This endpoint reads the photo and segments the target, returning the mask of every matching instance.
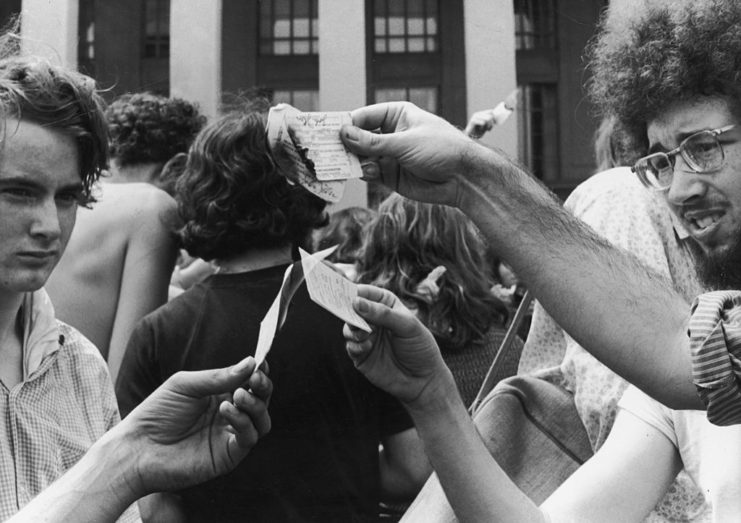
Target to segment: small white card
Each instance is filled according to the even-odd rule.
[[[352,299],[357,296],[357,286],[341,274],[323,263],[321,259],[308,253],[302,249],[299,249],[307,286],[311,299],[316,303],[347,323],[370,333],[371,329],[364,319],[355,312],[352,306]]]
[[[269,352],[276,334],[282,326],[278,324],[280,320],[282,309],[287,309],[292,295],[287,297],[286,303],[281,304],[281,298],[284,294],[284,288],[289,285],[291,272],[295,264],[291,264],[285,271],[282,284],[274,300],[260,324],[260,329],[254,357],[258,366],[262,363]],[[311,257],[319,262],[336,250],[337,246],[333,246],[324,250],[314,253]],[[285,311],[283,311],[283,318],[285,318]],[[303,259],[301,268],[303,270]]]

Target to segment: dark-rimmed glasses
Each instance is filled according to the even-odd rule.
[[[724,157],[724,150],[718,139],[718,136],[734,128],[734,124],[716,129],[700,131],[689,136],[682,141],[677,148],[667,152],[657,152],[639,159],[632,168],[644,185],[651,189],[661,191],[667,190],[671,186],[677,154],[681,155],[686,164],[697,174],[706,174],[717,170],[723,165]]]

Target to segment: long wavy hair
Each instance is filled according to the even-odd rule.
[[[489,328],[496,323],[503,325],[507,318],[507,307],[489,291],[494,283],[493,268],[487,262],[485,243],[473,224],[458,210],[450,207],[416,202],[393,193],[380,205],[377,216],[368,226],[365,249],[359,260],[359,282],[372,284],[389,289],[405,302],[417,308],[420,319],[433,332],[444,350],[460,350],[473,343],[480,342]],[[420,292],[419,285],[438,265],[447,269],[438,281],[439,293],[431,298],[427,292]]]
[[[615,117],[628,133],[632,134],[631,141],[645,153],[647,124],[668,109],[669,105],[703,96],[713,96],[725,99],[736,116],[741,118],[741,3],[737,0],[700,0],[679,2],[667,0],[653,0],[649,2],[612,7],[603,15],[597,37],[589,44],[588,53],[592,75],[589,90],[592,99],[603,115]]]
[[[183,224],[178,233],[184,247],[190,254],[207,260],[228,258],[252,249],[305,245],[312,230],[326,224],[325,202],[297,184],[291,184],[278,171],[269,150],[265,131],[267,102],[233,111],[206,126],[196,138],[190,150],[184,171],[176,183],[176,199]]]

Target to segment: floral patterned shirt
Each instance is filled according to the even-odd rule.
[[[629,168],[621,167],[598,173],[579,185],[565,202],[565,207],[609,241],[639,257],[645,264],[667,278],[689,303],[703,291],[696,277],[693,260],[697,247],[664,202],[663,195],[645,189]],[[628,383],[599,362],[565,333],[540,305],[536,304],[530,329],[518,370],[522,374],[534,374],[564,387],[573,393],[576,406],[594,449],[598,449],[604,442],[614,422],[618,403]],[[682,471],[663,501],[649,517],[647,521],[703,521],[709,518],[709,512],[701,494],[690,479]]]

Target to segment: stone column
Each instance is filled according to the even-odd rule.
[[[78,31],[79,5],[78,0],[23,0],[21,15],[22,19],[21,30],[23,39],[22,44],[22,53],[38,55],[46,57],[53,63],[74,69],[77,67],[77,53]]]
[[[465,0],[464,8],[467,108],[468,118],[477,111],[494,107],[508,95],[516,86],[514,9],[512,0]],[[482,143],[498,147],[515,158],[518,153],[516,113],[514,114],[500,127],[496,127],[481,139]]]
[[[221,96],[221,60],[222,0],[197,1],[183,0],[171,0],[170,39],[170,94],[199,103],[202,113],[211,118],[218,114]]]
[[[351,110],[366,104],[366,45],[365,22],[365,0],[318,0],[319,43],[319,110]],[[367,202],[367,183],[351,179],[346,186],[343,199],[332,207],[331,211],[352,206],[365,206]]]

